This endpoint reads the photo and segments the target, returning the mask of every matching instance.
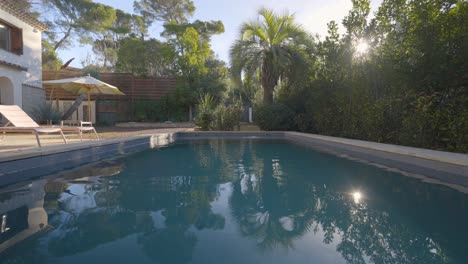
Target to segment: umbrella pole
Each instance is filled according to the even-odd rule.
[[[90,96],[90,91],[88,88],[88,121],[92,123],[91,116],[91,111]]]

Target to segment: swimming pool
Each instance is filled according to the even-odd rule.
[[[465,263],[468,258],[468,195],[445,186],[426,183],[389,170],[342,158],[281,140],[241,140],[214,139],[210,140],[179,141],[165,148],[144,151],[130,156],[109,160],[63,173],[0,189],[0,208],[2,212],[0,242],[1,260],[9,263],[304,263]]]

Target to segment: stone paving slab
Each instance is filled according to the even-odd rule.
[[[21,134],[17,133],[9,133],[4,136],[4,138],[0,140],[0,158],[21,153],[39,151],[35,137],[32,133]],[[129,128],[107,127],[97,128],[100,138],[103,139],[122,138],[140,135],[148,135],[164,133],[172,133],[184,131],[192,131],[192,128],[163,128],[159,129],[151,128]],[[54,134],[49,135],[40,135],[41,143],[43,147],[58,146],[65,145],[61,137]],[[69,133],[65,135],[69,144],[80,144],[82,143],[77,135]],[[83,134],[83,143],[95,140],[95,136],[92,134]]]

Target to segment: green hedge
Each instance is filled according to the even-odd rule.
[[[143,121],[158,122],[171,121],[175,122],[188,121],[188,107],[178,103],[170,97],[166,96],[158,100],[139,100],[135,101],[133,112],[134,121]]]
[[[295,113],[286,104],[276,103],[271,105],[256,105],[254,113],[254,120],[257,125],[263,130],[270,131],[275,131],[294,130],[295,126],[296,125],[294,121],[295,117]]]

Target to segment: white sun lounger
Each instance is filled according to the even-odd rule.
[[[78,132],[80,136],[80,140],[83,141],[82,136],[83,132],[94,132],[95,135],[97,140],[99,140],[99,135],[98,135],[96,130],[95,129],[92,125],[92,122],[90,122],[80,121],[80,126],[63,126],[63,120],[61,128],[63,132]]]
[[[66,145],[67,141],[60,127],[40,127],[35,121],[30,118],[28,114],[24,112],[21,108],[16,105],[0,105],[0,113],[8,122],[4,127],[0,127],[0,132],[7,133],[23,133],[32,132],[36,137],[37,142],[39,147],[41,147],[40,139],[39,134],[59,133],[62,137]],[[11,124],[13,126],[7,126]]]
[[[35,121],[30,118],[28,114],[24,112],[21,108],[15,105],[0,105],[0,114],[4,116],[8,121],[5,127],[0,127],[0,132],[7,133],[7,132],[14,133],[19,133],[32,132],[36,137],[37,142],[39,147],[41,147],[40,139],[39,138],[39,134],[60,133],[65,143],[67,143],[66,139],[63,132],[79,133],[80,139],[82,142],[83,140],[82,136],[83,132],[93,132],[96,136],[97,140],[99,140],[99,136],[96,131],[91,122],[80,122],[80,126],[63,126],[58,127],[54,126],[46,126],[40,127]]]

